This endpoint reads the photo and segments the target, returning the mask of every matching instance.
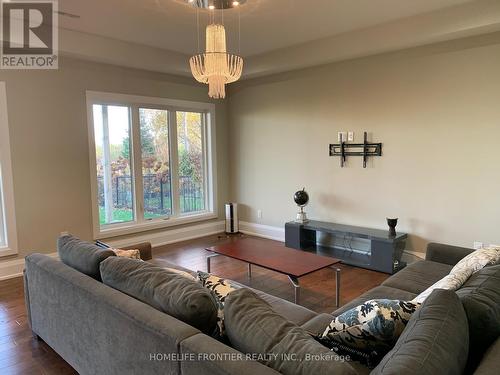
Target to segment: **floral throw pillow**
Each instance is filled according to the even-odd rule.
[[[411,301],[418,303],[423,303],[427,297],[431,294],[434,289],[439,289],[456,290],[460,288],[474,272],[476,272],[488,265],[498,264],[500,261],[500,247],[492,246],[490,247],[477,250],[471,253],[459,261],[452,269],[449,274],[432,285],[417,296]]]
[[[380,299],[366,301],[366,302],[345,312],[334,319],[319,338],[324,345],[338,352],[344,351],[348,355],[354,351],[363,356],[375,359],[379,359],[392,349],[414,312],[420,307],[419,303],[398,300]]]
[[[235,284],[230,281],[208,273],[200,271],[198,271],[198,279],[202,285],[210,290],[214,296],[217,302],[218,308],[217,327],[217,331],[214,336],[221,339],[225,339],[224,316],[224,305],[226,297],[232,292],[242,287],[238,286],[240,285]]]
[[[478,271],[488,265],[492,265],[500,263],[500,247],[490,246],[490,247],[479,249],[471,253],[462,259],[454,266],[450,272],[450,274],[454,274],[460,272],[470,272],[470,274]]]

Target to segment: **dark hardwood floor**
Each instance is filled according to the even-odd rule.
[[[0,282],[0,375],[19,374],[77,374],[74,370],[46,344],[33,338],[28,324],[24,300],[23,282],[22,278],[16,278]],[[212,259],[212,273],[230,279],[237,281],[276,296],[293,301],[293,289],[286,276],[254,266],[250,281],[247,276],[247,265],[242,262],[221,256]],[[226,237],[211,236],[156,248],[153,252],[155,258],[163,259],[193,270],[206,270],[206,252],[203,248],[227,241]],[[301,305],[318,312],[331,312],[335,310],[335,271],[327,268],[301,278]],[[389,276],[381,273],[348,266],[341,264],[341,306],[368,290],[378,285]]]

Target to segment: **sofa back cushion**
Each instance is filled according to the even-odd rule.
[[[123,292],[198,329],[207,334],[211,334],[215,331],[217,320],[217,304],[211,292],[192,279],[175,272],[138,260],[118,257],[110,257],[101,263],[100,268],[103,283]]]
[[[57,243],[58,254],[61,261],[67,265],[99,281],[101,281],[99,266],[102,261],[111,256],[116,256],[113,251],[104,249],[95,245],[95,244],[84,241],[71,235],[60,236]]]
[[[459,297],[464,307],[468,319],[470,343],[469,358],[468,368],[472,369],[476,367],[486,349],[500,336],[500,265],[486,267],[472,275],[456,293]]]
[[[467,318],[461,303],[454,291],[435,289],[422,305],[412,316],[405,329],[393,349],[387,354],[371,374],[432,374],[451,375],[463,373],[466,364],[468,352],[468,331]]]
[[[289,321],[274,311],[269,304],[252,291],[243,287],[230,293],[225,302],[225,325],[226,333],[232,346],[239,351],[259,356],[261,362],[285,375],[290,374],[352,374],[356,373],[349,363],[343,362],[341,358],[318,342],[302,328]]]

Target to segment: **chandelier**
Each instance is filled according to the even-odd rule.
[[[227,52],[226,41],[226,33],[223,21],[223,10],[228,8],[237,7],[242,1],[215,0],[211,1],[203,0],[197,0],[193,1],[188,1],[199,8],[208,8],[212,11],[210,16],[211,22],[206,28],[206,40],[205,53],[196,54],[189,59],[192,74],[196,81],[209,85],[209,97],[216,99],[225,98],[225,85],[237,81],[241,76],[243,68],[243,58],[237,55],[233,54]],[[221,10],[221,15],[222,23],[216,23],[214,13],[216,8]],[[197,23],[199,28],[199,17],[197,11]]]

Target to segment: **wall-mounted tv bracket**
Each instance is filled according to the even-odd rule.
[[[363,168],[366,168],[367,162],[368,157],[373,156],[382,156],[382,143],[368,143],[367,138],[367,132],[364,132],[364,142],[361,144],[354,144],[346,143],[343,138],[342,134],[340,144],[329,144],[329,156],[340,156],[340,164],[343,169],[346,161],[347,156],[363,156]]]

